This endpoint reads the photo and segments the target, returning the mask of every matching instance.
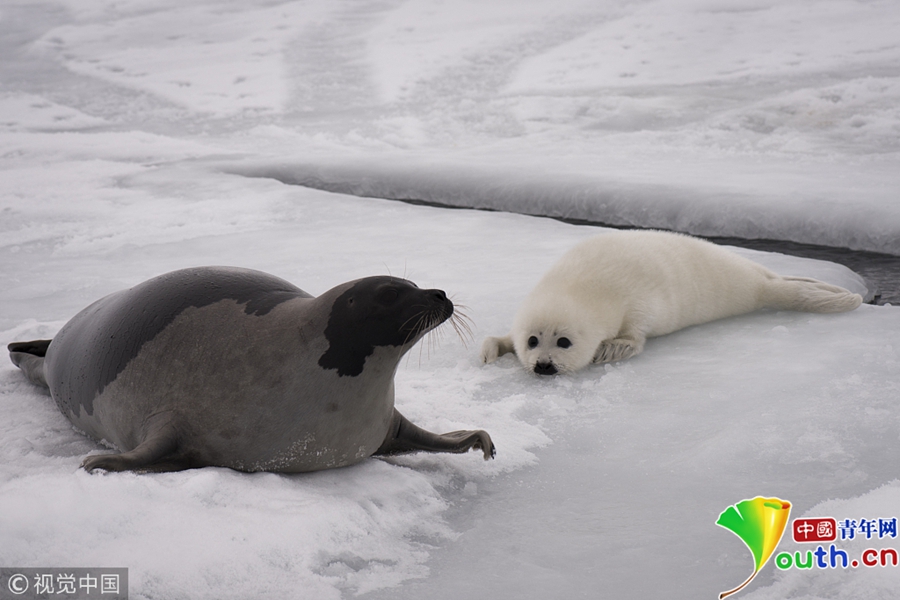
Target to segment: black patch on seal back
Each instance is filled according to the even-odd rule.
[[[246,269],[215,267],[200,267],[176,271],[156,277],[127,290],[114,293],[96,302],[74,317],[58,334],[51,349],[55,386],[52,393],[61,407],[77,414],[81,405],[89,414],[93,414],[93,401],[139,353],[143,345],[152,340],[175,320],[177,316],[189,307],[201,308],[223,300],[232,300],[245,306],[246,315],[263,316],[280,304],[292,298],[309,298],[313,297],[285,280],[262,272]]]
[[[375,347],[402,346],[423,330],[432,327],[448,318],[453,313],[453,305],[441,290],[422,290],[405,280],[381,276],[359,280],[334,301],[324,334],[330,346],[317,362],[324,369],[337,370],[338,376],[359,376],[363,371],[366,359],[374,352]]]

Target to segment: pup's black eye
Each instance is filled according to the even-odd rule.
[[[557,341],[557,346],[564,349],[569,347],[571,346],[571,342],[568,338],[564,337],[560,337]]]
[[[536,347],[538,344],[538,338],[535,336],[530,336],[528,340],[528,347],[532,349]]]

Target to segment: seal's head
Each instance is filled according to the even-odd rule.
[[[574,372],[586,366],[592,362],[599,340],[597,335],[593,333],[584,315],[576,307],[563,302],[547,307],[536,305],[528,306],[518,314],[513,326],[511,336],[515,352],[525,369],[540,375],[549,375]]]
[[[376,276],[350,282],[323,294],[322,298],[333,298],[331,311],[324,334],[330,346],[317,362],[321,368],[336,370],[339,376],[357,376],[362,374],[367,356],[372,355],[376,347],[393,347],[398,349],[397,360],[424,335],[451,317],[454,311],[453,304],[442,290],[432,289],[422,290],[410,281],[386,276]]]

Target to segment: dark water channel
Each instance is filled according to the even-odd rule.
[[[900,305],[900,256],[866,251],[860,251],[787,241],[760,239],[748,239],[732,237],[703,237],[713,243],[807,258],[829,261],[846,266],[864,278],[870,291],[874,291],[874,297],[869,303],[879,305],[890,304],[894,306]],[[638,227],[626,227],[578,219],[532,215],[541,218],[549,218],[576,225],[622,229],[634,229]],[[462,209],[462,207],[418,200],[398,199],[407,203],[454,209]]]
[[[900,306],[900,256],[786,241],[761,239],[747,239],[732,237],[703,237],[714,243],[801,257],[829,261],[844,265],[863,277],[872,296],[870,303],[880,305],[888,304]],[[299,181],[282,173],[241,173],[250,176],[272,177],[288,185],[297,185],[350,194],[355,193],[334,185],[327,185],[321,181],[314,183],[307,180]],[[475,208],[405,197],[390,197],[380,194],[374,197],[416,205],[458,210],[480,210],[494,213],[495,209],[481,207]],[[620,226],[586,220],[538,215],[529,215],[539,218],[549,218],[576,225],[622,229],[631,229],[639,227]]]
[[[786,241],[761,239],[747,239],[732,237],[703,237],[714,243],[801,257],[829,261],[846,266],[864,278],[869,289],[875,293],[870,303],[879,305],[890,304],[895,306],[900,305],[900,256],[866,251],[862,251]],[[637,227],[626,227],[584,220],[532,215],[541,218],[549,218],[576,225],[622,229],[633,229]],[[454,209],[463,209],[463,207],[410,199],[396,199],[412,204]]]
[[[864,278],[870,291],[874,291],[874,296],[870,303],[879,305],[890,304],[895,306],[900,304],[900,256],[866,251],[860,251],[787,241],[762,239],[748,239],[733,237],[701,237],[717,244],[732,246],[832,262],[846,266]],[[558,219],[565,222],[579,225],[609,227],[619,229],[623,227],[609,225],[582,220]]]

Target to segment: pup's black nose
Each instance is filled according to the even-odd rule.
[[[542,375],[553,375],[558,372],[556,368],[553,364],[548,362],[549,363],[536,363],[534,367],[534,373]]]

